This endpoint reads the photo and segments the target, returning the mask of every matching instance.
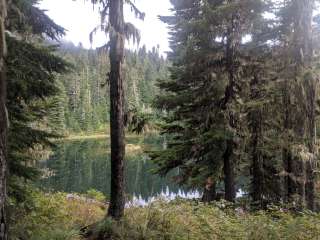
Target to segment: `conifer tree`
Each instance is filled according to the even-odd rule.
[[[41,122],[48,110],[48,106],[44,103],[43,99],[48,96],[56,94],[56,89],[54,81],[54,73],[59,72],[64,72],[66,68],[66,63],[61,59],[52,54],[54,48],[41,45],[43,35],[48,36],[55,40],[63,34],[64,30],[45,15],[45,13],[33,5],[38,2],[29,0],[13,0],[6,6],[5,1],[1,1],[0,5],[1,55],[1,74],[0,89],[1,95],[0,111],[1,145],[0,143],[1,173],[1,239],[7,239],[7,226],[5,213],[6,183],[8,183],[8,193],[12,200],[17,199],[21,199],[25,192],[22,188],[22,183],[34,176],[35,172],[32,166],[32,151],[36,145],[50,145],[48,138],[55,135],[40,129],[37,124]],[[10,173],[10,178],[6,181],[6,176],[8,168]],[[4,24],[5,16],[7,16],[6,21],[6,34],[4,31]],[[7,55],[4,62],[3,56],[6,52],[7,45]],[[5,136],[8,134],[8,142]],[[23,177],[25,181],[20,181]],[[28,38],[24,37],[28,34]]]
[[[125,154],[124,131],[124,95],[123,72],[125,35],[123,5],[123,0],[111,0],[110,3],[109,22],[113,29],[109,34],[110,40],[110,60],[111,70],[109,75],[110,87],[110,122],[111,144],[111,199],[108,214],[109,215],[117,219],[121,218],[123,215],[125,201],[124,176],[124,158]]]
[[[174,64],[171,70],[171,79],[160,83],[160,88],[165,91],[165,96],[159,96],[155,103],[160,107],[169,111],[164,131],[173,137],[167,149],[159,153],[155,153],[154,157],[159,166],[159,173],[166,173],[170,170],[177,167],[181,168],[179,180],[183,183],[205,187],[205,192],[211,192],[214,196],[214,185],[220,181],[222,168],[225,187],[225,198],[230,201],[234,201],[236,194],[235,178],[236,168],[243,143],[241,125],[241,118],[242,100],[246,84],[243,74],[247,56],[246,46],[242,41],[245,36],[251,33],[251,26],[263,9],[262,1],[173,1],[176,16],[161,18],[173,28],[171,48],[173,52],[170,57]],[[212,199],[212,197],[205,196],[205,199]]]
[[[8,133],[8,167],[10,171],[10,178],[8,182],[8,191],[11,198],[17,205],[25,199],[28,195],[25,185],[38,176],[38,172],[35,167],[35,161],[37,150],[52,147],[52,142],[48,139],[59,136],[49,128],[47,119],[52,106],[47,102],[48,98],[55,96],[59,91],[56,82],[56,73],[66,73],[69,65],[61,58],[55,55],[56,46],[49,46],[45,39],[47,37],[57,41],[64,33],[64,29],[53,22],[44,12],[34,5],[38,2],[36,1],[22,0],[13,0],[8,7],[7,33],[6,38],[8,49],[8,54],[6,59],[7,71],[7,84],[8,88],[7,95],[7,106],[9,114],[10,127]]]
[[[281,190],[279,190],[280,180],[279,174],[280,170],[281,154],[279,137],[276,129],[279,129],[280,123],[279,104],[279,87],[276,81],[278,77],[274,70],[278,67],[273,58],[278,59],[277,47],[272,44],[278,36],[277,31],[275,29],[278,24],[277,19],[271,18],[266,18],[264,14],[273,12],[274,6],[271,1],[256,1],[256,5],[254,17],[250,21],[251,25],[250,30],[250,39],[241,47],[244,58],[244,65],[241,76],[244,82],[242,98],[244,102],[245,109],[243,113],[242,129],[245,145],[243,152],[243,160],[241,164],[249,166],[249,169],[242,169],[242,174],[247,174],[251,181],[249,191],[253,206],[259,208],[264,208],[270,203],[274,202],[278,203],[281,198]]]
[[[305,132],[303,138],[306,138],[305,148],[309,156],[303,159],[302,160],[303,169],[305,169],[305,183],[304,191],[306,206],[311,210],[315,210],[315,180],[316,152],[315,148],[316,140],[316,128],[315,124],[316,112],[316,108],[317,80],[312,71],[312,64],[314,61],[312,41],[313,28],[312,30],[313,14],[315,4],[314,0],[301,1],[295,0],[292,4],[294,15],[294,24],[293,49],[293,61],[295,64],[295,69],[296,79],[300,77],[302,97],[304,95],[302,110],[305,106],[305,111],[303,112],[305,120],[304,127]]]
[[[125,53],[125,39],[132,39],[135,41],[139,41],[139,31],[130,23],[125,23],[123,9],[125,3],[129,4],[132,10],[137,17],[144,20],[144,13],[140,12],[131,0],[92,0],[92,4],[100,4],[102,8],[101,11],[101,24],[100,28],[109,34],[109,39],[110,41],[106,46],[110,48],[109,52],[110,64],[109,82],[110,86],[110,123],[111,145],[111,190],[110,203],[108,211],[108,215],[118,221],[124,214],[125,196],[124,170],[125,144],[124,142],[125,138],[124,125],[125,121],[124,114],[124,85],[123,68]]]
[[[316,130],[314,126],[316,113],[317,83],[315,79],[314,48],[313,38],[317,35],[314,27],[312,18],[314,5],[314,1],[286,1],[285,4],[281,3],[269,2],[269,8],[267,12],[273,12],[275,17],[269,19],[261,18],[260,24],[255,27],[249,47],[249,72],[250,84],[248,108],[248,118],[250,141],[248,148],[251,153],[253,179],[251,193],[254,203],[264,208],[266,203],[283,201],[297,204],[301,208],[306,206],[314,211],[314,189],[316,166],[314,160],[317,156],[316,152],[312,151],[311,142],[315,143]],[[283,183],[283,189],[279,189],[281,178]]]
[[[313,24],[313,14],[315,5],[315,1],[302,1],[292,0],[280,5],[277,15],[280,20],[280,31],[278,50],[280,52],[282,63],[277,63],[283,67],[278,69],[278,73],[283,82],[282,86],[283,100],[282,99],[283,128],[285,133],[283,139],[283,153],[282,157],[284,178],[283,176],[284,190],[285,194],[283,198],[285,202],[295,202],[299,208],[307,207],[313,211],[315,207],[314,201],[315,197],[315,178],[316,166],[315,161],[317,154],[315,150],[316,134],[315,122],[316,112],[316,103],[317,81],[314,75],[315,71],[313,34],[316,33]]]

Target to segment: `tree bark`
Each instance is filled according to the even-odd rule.
[[[109,35],[110,39],[110,58],[111,70],[109,75],[110,85],[110,102],[111,106],[110,113],[111,150],[111,189],[110,204],[108,212],[108,216],[118,220],[122,218],[124,214],[125,196],[124,168],[125,146],[124,140],[125,136],[124,127],[124,105],[123,72],[125,35],[124,30],[123,0],[110,0],[109,21],[112,28]]]
[[[7,192],[6,185],[7,163],[7,136],[8,116],[6,106],[6,91],[7,93],[6,84],[5,61],[6,50],[5,31],[5,26],[4,24],[6,16],[6,0],[0,0],[0,240],[4,240],[8,239],[7,234],[7,228],[8,230],[6,215],[6,204]]]
[[[263,206],[263,193],[264,193],[263,189],[264,185],[263,168],[263,160],[258,148],[258,143],[259,139],[257,135],[256,134],[253,138],[254,146],[253,144],[252,157],[252,169],[253,173],[252,188],[252,197],[254,204],[258,204],[261,209]]]
[[[262,135],[262,110],[259,106],[258,109],[254,109],[250,112],[249,116],[251,120],[250,121],[251,129],[250,127],[251,133],[251,138],[252,150],[251,154],[252,162],[252,190],[251,194],[253,203],[261,208],[263,207],[263,201],[264,187],[265,183],[264,180],[263,157],[260,149],[261,145]],[[259,89],[258,84],[258,77],[255,76],[252,80],[251,85],[251,99],[256,100],[260,99]]]
[[[228,140],[227,143],[227,149],[225,152],[223,157],[224,161],[224,174],[225,194],[225,200],[232,202],[234,202],[236,197],[235,180],[234,166],[233,153],[233,140]]]
[[[230,23],[227,34],[226,55],[226,68],[228,75],[228,80],[229,82],[225,92],[224,100],[222,105],[222,109],[227,110],[228,114],[228,123],[233,132],[233,135],[235,135],[237,126],[236,122],[237,114],[232,108],[228,109],[228,105],[232,104],[236,94],[237,94],[236,86],[237,86],[236,80],[237,68],[236,64],[237,52],[239,45],[241,41],[240,32],[240,17],[239,13],[236,13],[231,16]],[[237,136],[234,136],[226,141],[226,150],[223,156],[224,164],[224,172],[225,194],[225,199],[228,201],[234,202],[236,197],[235,180],[235,152],[237,145],[235,138]]]
[[[202,198],[202,202],[206,203],[211,202],[216,200],[216,183],[212,181],[212,178],[208,178],[207,181],[206,186],[205,186]]]
[[[285,145],[282,150],[283,168],[283,202],[287,203],[293,200],[293,196],[297,193],[297,185],[295,179],[294,181],[295,173],[293,167],[293,157],[291,151],[291,146],[289,146],[292,140],[289,134],[293,127],[292,125],[291,102],[289,94],[291,94],[289,88],[289,83],[286,79],[283,90],[283,101],[284,113],[283,126],[286,133]]]

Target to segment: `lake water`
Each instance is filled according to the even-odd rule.
[[[61,191],[71,193],[85,193],[90,189],[95,189],[102,192],[108,197],[110,193],[110,143],[109,139],[90,139],[88,140],[83,140],[65,141],[58,144],[56,149],[54,149],[54,154],[46,161],[41,161],[40,166],[44,172],[44,176],[40,182],[41,187],[56,191]],[[129,200],[130,198],[132,203],[142,205],[153,200],[161,196],[166,199],[172,200],[178,196],[185,198],[196,198],[200,197],[199,191],[188,191],[175,184],[171,180],[174,173],[169,174],[165,179],[152,173],[155,166],[144,151],[153,148],[159,148],[163,146],[163,139],[158,136],[147,136],[145,137],[131,137],[126,140],[127,145],[126,166],[126,192]]]

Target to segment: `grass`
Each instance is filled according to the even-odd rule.
[[[79,233],[79,229],[101,220],[105,216],[106,208],[107,206],[97,201],[86,201],[84,197],[80,198],[68,198],[68,194],[64,193],[54,193],[48,194],[35,190],[31,190],[32,204],[26,206],[26,202],[17,207],[13,218],[15,223],[10,230],[10,240],[77,240],[81,239]],[[100,193],[94,192],[94,196],[98,196],[99,199],[102,199]],[[89,191],[89,195],[93,196],[93,191]]]
[[[110,225],[110,221],[105,221],[100,224],[97,230],[101,238],[101,228],[105,236],[113,236],[109,239],[122,240],[142,240],[140,239],[153,240],[161,239],[168,240],[243,240],[273,240],[280,239],[297,240],[320,239],[320,215],[309,213],[290,213],[277,209],[252,213],[246,213],[228,207],[223,203],[217,203],[209,205],[205,205],[197,201],[189,201],[180,200],[169,203],[159,201],[146,208],[131,208],[126,210],[126,215],[124,219],[121,223],[114,223]]]
[[[87,201],[76,199],[68,199],[66,193],[59,193],[45,194],[36,190],[33,194],[35,206],[25,214],[19,214],[17,223],[11,228],[12,240],[22,239],[35,240],[78,240],[82,239],[79,233],[80,229],[85,226],[92,226],[93,233],[88,239],[93,240],[102,239],[125,240],[223,240],[313,240],[320,239],[320,215],[308,212],[288,212],[275,207],[267,211],[252,212],[252,213],[240,210],[223,202],[219,202],[211,204],[204,204],[197,201],[178,200],[168,203],[160,200],[147,207],[133,207],[126,209],[125,216],[122,221],[117,223],[105,218],[106,206],[96,201]],[[91,190],[87,195],[102,200],[103,196],[96,191]]]

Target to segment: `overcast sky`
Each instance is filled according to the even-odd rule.
[[[71,0],[43,0],[40,4],[40,8],[48,10],[47,14],[57,23],[68,30],[65,39],[71,41],[76,45],[80,42],[87,48],[91,47],[89,39],[89,34],[92,30],[95,27],[100,23],[98,10],[93,11],[93,5],[84,0],[79,0],[75,1]],[[158,20],[158,15],[166,15],[171,14],[169,10],[171,6],[169,0],[162,0],[158,1],[150,0],[136,0],[136,4],[140,10],[146,13],[145,22],[135,19],[133,15],[128,8],[125,11],[126,20],[134,23],[141,31],[142,39],[140,45],[145,44],[149,50],[154,46],[160,45],[160,51],[164,52],[169,50],[168,43],[168,30],[165,24]],[[101,33],[96,35],[94,39],[94,43],[92,47],[98,47],[104,45],[106,41],[105,35]]]

